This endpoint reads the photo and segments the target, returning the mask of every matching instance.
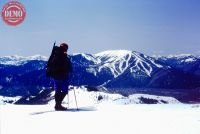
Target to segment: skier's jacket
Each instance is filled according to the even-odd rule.
[[[55,79],[59,79],[62,80],[67,79],[69,74],[72,70],[72,66],[71,63],[70,58],[61,47],[57,46],[54,45],[51,55],[47,63],[46,70],[46,75],[47,77],[51,77]]]

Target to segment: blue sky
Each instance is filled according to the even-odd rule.
[[[53,43],[56,39],[58,43],[63,42],[67,42],[70,46],[69,53],[95,53],[107,50],[124,49],[138,51],[150,55],[158,54],[162,55],[187,53],[196,54],[200,54],[200,0],[58,0],[18,0],[26,7],[27,15],[25,21],[20,25],[15,27],[6,25],[1,18],[0,23],[0,56],[11,55],[17,55],[28,56],[37,54],[49,56]],[[2,10],[3,5],[10,0],[0,0],[0,9]]]

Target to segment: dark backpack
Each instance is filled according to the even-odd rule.
[[[71,63],[69,58],[67,56],[59,46],[55,46],[55,42],[53,48],[53,49],[49,59],[47,63],[46,70],[46,76],[54,78],[58,78],[61,79],[66,77],[69,72],[71,67]]]

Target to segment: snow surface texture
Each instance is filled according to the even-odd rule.
[[[16,105],[10,104],[4,105],[0,105],[0,134],[41,134],[39,133],[56,134],[70,133],[77,134],[105,134],[109,133],[114,134],[162,134],[199,134],[200,130],[200,104],[191,105],[181,104],[175,98],[150,95],[138,94],[131,95],[127,97],[117,94],[110,94],[102,92],[89,92],[82,88],[78,88],[74,90],[70,90],[69,95],[69,104],[68,101],[68,95],[64,100],[63,105],[69,108],[68,111],[54,111],[54,99],[45,105]],[[150,105],[144,104],[136,104],[141,102],[142,98],[148,100],[155,100],[159,103],[167,102],[172,104],[163,105],[165,104]],[[78,112],[76,108],[75,94],[78,106]]]
[[[59,111],[55,112],[53,109],[53,105],[50,104],[46,105],[0,105],[0,134],[39,134],[43,133],[48,134],[63,134],[67,133],[72,134],[200,134],[200,105],[173,104],[165,105],[161,104],[155,105],[134,105],[136,104],[128,105],[119,105],[108,103],[101,104],[91,107],[85,107],[79,104],[80,108],[77,112],[74,108],[67,111]]]

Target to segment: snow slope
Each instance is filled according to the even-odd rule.
[[[75,89],[75,94],[77,98],[78,103],[85,106],[89,106],[94,105],[106,103],[117,104],[125,105],[126,104],[141,104],[145,103],[148,104],[148,102],[152,104],[164,104],[162,103],[176,104],[180,103],[178,100],[172,97],[168,97],[152,95],[144,94],[133,94],[126,97],[119,94],[113,94],[109,93],[101,92],[96,91],[88,92],[86,88],[80,87],[76,88]],[[69,95],[70,100],[70,104],[74,102],[75,102],[74,94],[74,90],[70,90]],[[66,104],[67,102],[67,96],[64,101]],[[52,104],[55,103],[53,102],[55,101],[48,102]],[[153,103],[154,102],[156,103]]]
[[[94,107],[81,107],[79,111],[72,109],[68,111],[63,111],[55,112],[53,109],[53,105],[33,105],[35,106],[27,105],[1,105],[0,116],[0,133],[3,134],[43,134],[41,133],[50,134],[106,134],[172,134],[199,134],[200,130],[200,105],[171,104],[169,105],[157,104],[159,105],[119,105],[107,103],[103,103]]]
[[[181,103],[176,99],[172,97],[166,96],[161,96],[145,94],[134,94],[127,96],[122,96],[121,94],[113,93],[109,93],[101,91],[87,91],[89,90],[85,87],[84,86],[80,87],[71,87],[73,88],[69,91],[69,104],[71,105],[75,105],[75,100],[74,93],[75,93],[78,103],[85,106],[97,105],[98,104],[107,102],[117,104],[123,104],[121,105],[128,104],[176,104]],[[41,91],[41,93],[35,96],[29,96],[21,98],[20,100],[15,103],[16,104],[54,104],[54,91],[44,90],[45,91]],[[66,97],[63,102],[65,104],[67,104],[68,102],[68,97]]]

